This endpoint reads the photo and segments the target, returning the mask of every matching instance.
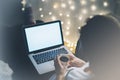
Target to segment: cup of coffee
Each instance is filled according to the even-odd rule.
[[[63,66],[67,66],[68,64],[69,58],[68,54],[60,54],[60,60]]]
[[[69,60],[69,56],[66,54],[61,54],[60,56],[60,60],[63,62],[68,62]]]

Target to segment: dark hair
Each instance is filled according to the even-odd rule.
[[[115,43],[113,42],[117,39],[115,38],[119,38],[120,33],[120,29],[119,29],[120,27],[118,22],[116,18],[109,16],[98,16],[100,15],[96,16],[93,18],[89,20],[88,19],[87,25],[86,25],[81,29],[81,33],[80,40],[82,43],[82,45],[83,49],[87,49],[85,51],[90,49],[94,50],[92,49],[97,49],[97,47],[102,47],[102,44],[106,45],[112,43],[110,44]]]
[[[104,16],[98,16],[100,15],[93,17],[92,19],[88,20],[87,25],[84,26],[81,30],[81,35],[79,41],[80,42],[82,43],[82,51],[83,49],[82,53],[75,53],[80,55],[79,56],[84,60],[89,61],[90,61],[92,69],[94,69],[96,73],[101,73],[103,68],[103,72],[105,68],[107,72],[107,68],[105,67],[109,67],[108,68],[114,65],[116,66],[115,61],[118,60],[120,61],[119,56],[120,58],[120,25],[118,19],[117,19],[113,16],[108,15]],[[113,69],[112,67],[111,69]],[[119,66],[120,68],[120,65]]]
[[[43,23],[45,22],[41,20],[36,20],[36,24]]]

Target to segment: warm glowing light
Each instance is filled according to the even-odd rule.
[[[70,44],[66,45],[69,47],[70,47]]]
[[[75,43],[74,45],[76,48],[77,44],[77,43]]]
[[[108,6],[108,2],[104,1],[106,2],[103,2],[104,7],[107,7]]]
[[[81,21],[83,18],[84,17],[80,16],[77,18]]]
[[[73,48],[70,48],[71,51],[73,51]]]
[[[81,5],[86,5],[87,4],[86,0],[82,0],[80,1]]]
[[[70,17],[70,15],[68,14],[65,16]]]
[[[92,11],[94,11],[98,8],[94,5],[92,5],[91,8]]]
[[[82,27],[78,27],[79,31],[81,28]]]
[[[66,27],[67,30],[71,29],[69,28],[71,27]]]
[[[87,14],[87,9],[83,9],[82,12],[83,14]]]
[[[56,9],[59,7],[58,3],[54,3],[53,8]]]
[[[61,24],[63,25],[64,23],[62,20]]]
[[[26,0],[22,0],[21,2],[24,6],[26,4]]]
[[[62,8],[66,8],[66,4],[64,3],[62,3],[61,6]]]
[[[75,6],[70,6],[71,11],[72,10],[75,10]]]
[[[23,6],[21,10],[24,11],[25,10],[26,0],[22,0],[21,3]]]
[[[40,16],[41,18],[45,16],[43,15],[42,13]]]
[[[42,2],[45,2],[45,0],[42,0]]]
[[[72,2],[72,1],[68,1],[68,2],[71,6]]]
[[[39,11],[42,11],[44,9],[40,8],[39,7]]]
[[[71,43],[71,47],[74,47],[74,43]]]
[[[53,20],[56,20],[56,17],[54,16],[53,15],[51,19]]]
[[[67,24],[70,24],[70,21],[68,21]]]
[[[24,9],[26,8],[22,8],[22,11],[26,10]]]
[[[99,14],[99,15],[103,15],[106,14],[102,12],[100,13]]]
[[[70,43],[70,41],[68,40],[66,40],[67,43]],[[70,45],[71,44],[69,44],[69,45]]]
[[[95,16],[91,16],[89,18],[91,19]]]
[[[61,16],[64,14],[60,13],[58,14]]]
[[[68,30],[66,33],[67,37],[70,33]]]
[[[65,43],[65,47],[66,46],[70,49],[68,50],[72,50],[72,52],[74,52],[77,44],[77,41],[80,35],[79,36],[79,32],[83,26],[84,27],[87,23],[87,19],[90,18],[90,19],[94,17],[94,15],[104,15],[111,11],[111,9],[107,9],[110,7],[108,6],[112,7],[112,5],[110,5],[109,0],[77,0],[79,1],[75,0],[39,0],[41,1],[37,4],[33,3],[32,2],[33,8],[37,8],[38,7],[39,15],[38,17],[42,19],[46,22],[50,20],[51,21],[57,20],[57,19],[61,20],[61,22],[63,29],[62,28],[63,32],[63,35]],[[26,4],[26,1],[30,2],[28,1],[30,0],[21,0],[22,6],[24,8],[21,8],[23,12],[26,9],[24,4]],[[37,16],[36,14],[35,18]],[[37,6],[35,6],[36,4]]]
[[[52,15],[52,12],[49,12],[49,15]]]

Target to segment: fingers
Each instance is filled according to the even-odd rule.
[[[73,55],[75,54],[68,54],[68,58],[69,56],[70,60],[72,60],[77,57]]]
[[[76,57],[76,56],[73,55],[75,54],[68,54],[69,58],[70,58],[69,63],[69,67],[82,67],[86,62],[85,61],[81,59]]]
[[[60,59],[61,56],[57,56],[57,61],[60,67],[62,67],[62,65]]]
[[[77,58],[72,54],[64,54],[65,57],[66,55],[69,59],[69,61],[67,62],[62,62],[60,59],[62,55],[57,55],[55,59],[54,60],[54,64],[57,69],[58,67],[61,68],[66,68],[71,65],[69,64],[74,62],[73,61]]]
[[[69,60],[68,62],[64,62],[60,60],[60,59],[62,55],[58,55],[58,57],[57,55],[54,61],[54,64],[57,69],[57,67],[62,68],[67,68],[69,65]]]
[[[75,54],[67,54],[67,56],[69,59],[69,61],[67,62],[62,62],[60,59],[62,55],[60,55],[56,56],[55,61],[54,59],[54,64],[57,69],[58,67],[61,68],[67,68],[68,66],[71,67],[80,67],[84,65],[85,64],[85,60],[84,62],[83,60],[78,58],[75,56],[73,55]]]
[[[68,54],[68,55],[70,59],[70,61],[74,61],[72,62],[77,61],[81,62],[86,63],[85,61],[77,57],[73,54]]]
[[[61,61],[60,60],[60,56],[58,54],[54,60],[54,64],[56,68],[61,67],[62,67]]]

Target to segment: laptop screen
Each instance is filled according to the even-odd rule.
[[[45,24],[36,25],[32,27],[25,28],[25,32],[27,43],[28,48],[29,52],[31,52],[47,48],[63,44],[63,41],[62,34],[60,21],[53,21],[55,22],[43,23]]]

